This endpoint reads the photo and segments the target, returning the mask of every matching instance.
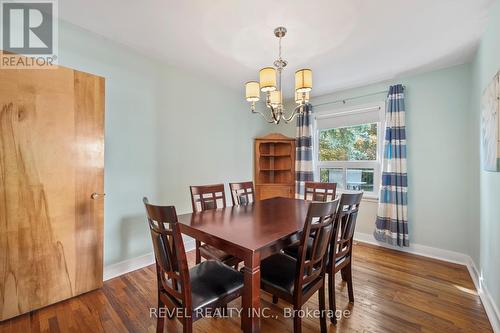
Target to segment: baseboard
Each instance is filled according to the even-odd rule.
[[[486,286],[483,282],[481,275],[474,262],[470,257],[467,266],[470,274],[476,288],[481,299],[483,306],[495,333],[500,333],[500,312],[496,304],[493,300],[489,291]]]
[[[110,265],[104,267],[103,280],[105,281],[122,275],[142,268],[150,265],[155,263],[154,255],[152,252],[133,258],[129,259]],[[185,251],[192,251],[195,247],[195,243],[194,239],[185,239],[184,241]]]
[[[418,244],[412,244],[408,247],[403,248],[394,246],[377,241],[372,234],[359,233],[355,233],[354,239],[359,242],[366,243],[391,249],[449,262],[464,265],[466,266],[477,291],[494,332],[496,333],[500,333],[500,313],[487,288],[483,282],[478,270],[472,258],[468,255],[453,251],[446,250]]]
[[[465,254],[453,251],[441,249],[424,245],[416,244],[412,244],[408,247],[400,247],[394,246],[381,242],[377,241],[372,234],[361,233],[355,232],[354,239],[357,241],[387,248],[418,255],[458,264],[467,265],[470,256]]]

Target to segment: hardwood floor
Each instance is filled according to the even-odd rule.
[[[349,318],[341,318],[336,327],[328,323],[331,332],[493,332],[466,267],[359,243],[354,246],[354,264],[353,269],[355,300],[354,306],[348,303],[346,285],[337,276],[337,308],[352,311]],[[103,288],[16,318],[0,323],[0,333],[13,332],[156,332],[156,319],[150,317],[150,308],[156,306],[156,273],[153,265],[105,282]],[[262,332],[292,332],[292,319],[283,317],[283,307],[290,306],[280,301],[274,306],[270,295],[262,292],[262,306],[271,308],[269,314],[279,317],[262,319]],[[237,316],[230,318],[208,318],[197,321],[194,325],[195,332],[240,332],[240,320]],[[319,319],[306,317],[303,321],[303,333],[319,332]],[[183,332],[180,322],[168,319],[165,332]],[[313,297],[305,306],[310,309],[318,309],[318,297]],[[194,250],[187,254],[190,264],[194,263]],[[228,305],[239,307],[239,300]]]

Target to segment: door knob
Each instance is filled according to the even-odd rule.
[[[92,193],[90,197],[91,197],[91,199],[95,200],[101,197],[103,198],[105,197],[105,193],[99,193],[93,192],[95,193]]]

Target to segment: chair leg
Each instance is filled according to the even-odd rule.
[[[174,313],[176,312],[172,309],[168,309],[168,310],[166,315],[169,320],[170,320],[174,318]]]
[[[156,332],[158,333],[162,333],[164,332],[165,318],[164,316],[160,315],[160,308],[161,310],[164,306],[160,299],[159,294],[158,296],[158,302],[157,321],[157,328]]]
[[[228,310],[227,305],[226,303],[225,305],[221,306],[221,316],[224,317],[228,314]]]
[[[164,331],[165,317],[163,316],[158,316],[157,319],[157,328],[156,332],[159,333],[163,333]]]
[[[346,266],[346,274],[348,290],[349,302],[353,303],[354,301],[353,285],[352,276],[352,269],[351,264],[350,262],[348,266]]]
[[[329,300],[329,307],[332,314],[330,317],[331,322],[334,324],[338,323],[337,322],[336,315],[336,311],[335,290],[335,273],[329,271],[328,276],[328,280]]]
[[[183,323],[183,333],[192,333],[193,331],[193,323],[192,318],[185,318],[184,322]]]
[[[325,310],[326,312],[325,295],[325,283],[323,280],[323,285],[318,292],[319,303],[320,315],[320,327],[321,333],[326,333],[327,331],[326,318]]]
[[[302,309],[300,308],[302,307],[295,307],[294,305],[295,314],[296,314],[293,319],[294,321],[294,328],[293,332],[296,333],[301,333],[302,331],[301,318],[298,314],[298,310]]]
[[[341,273],[342,279],[343,281],[347,281],[347,271],[346,269],[347,267],[343,269],[342,268]]]
[[[278,302],[278,297],[274,295],[273,294],[272,301],[273,304],[277,304]]]
[[[200,241],[196,241],[195,244],[196,242],[196,248],[195,253],[196,257],[195,261],[196,259],[196,264],[199,264],[201,261],[201,253],[199,247],[200,249],[201,243]]]

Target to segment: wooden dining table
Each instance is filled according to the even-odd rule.
[[[179,219],[181,232],[198,240],[213,246],[239,258],[243,261],[244,287],[242,298],[242,328],[245,333],[251,333],[260,332],[260,264],[262,260],[290,245],[299,239],[298,233],[302,230],[309,204],[307,201],[296,199],[278,197],[252,203],[246,206],[236,206],[194,213],[179,215]]]

